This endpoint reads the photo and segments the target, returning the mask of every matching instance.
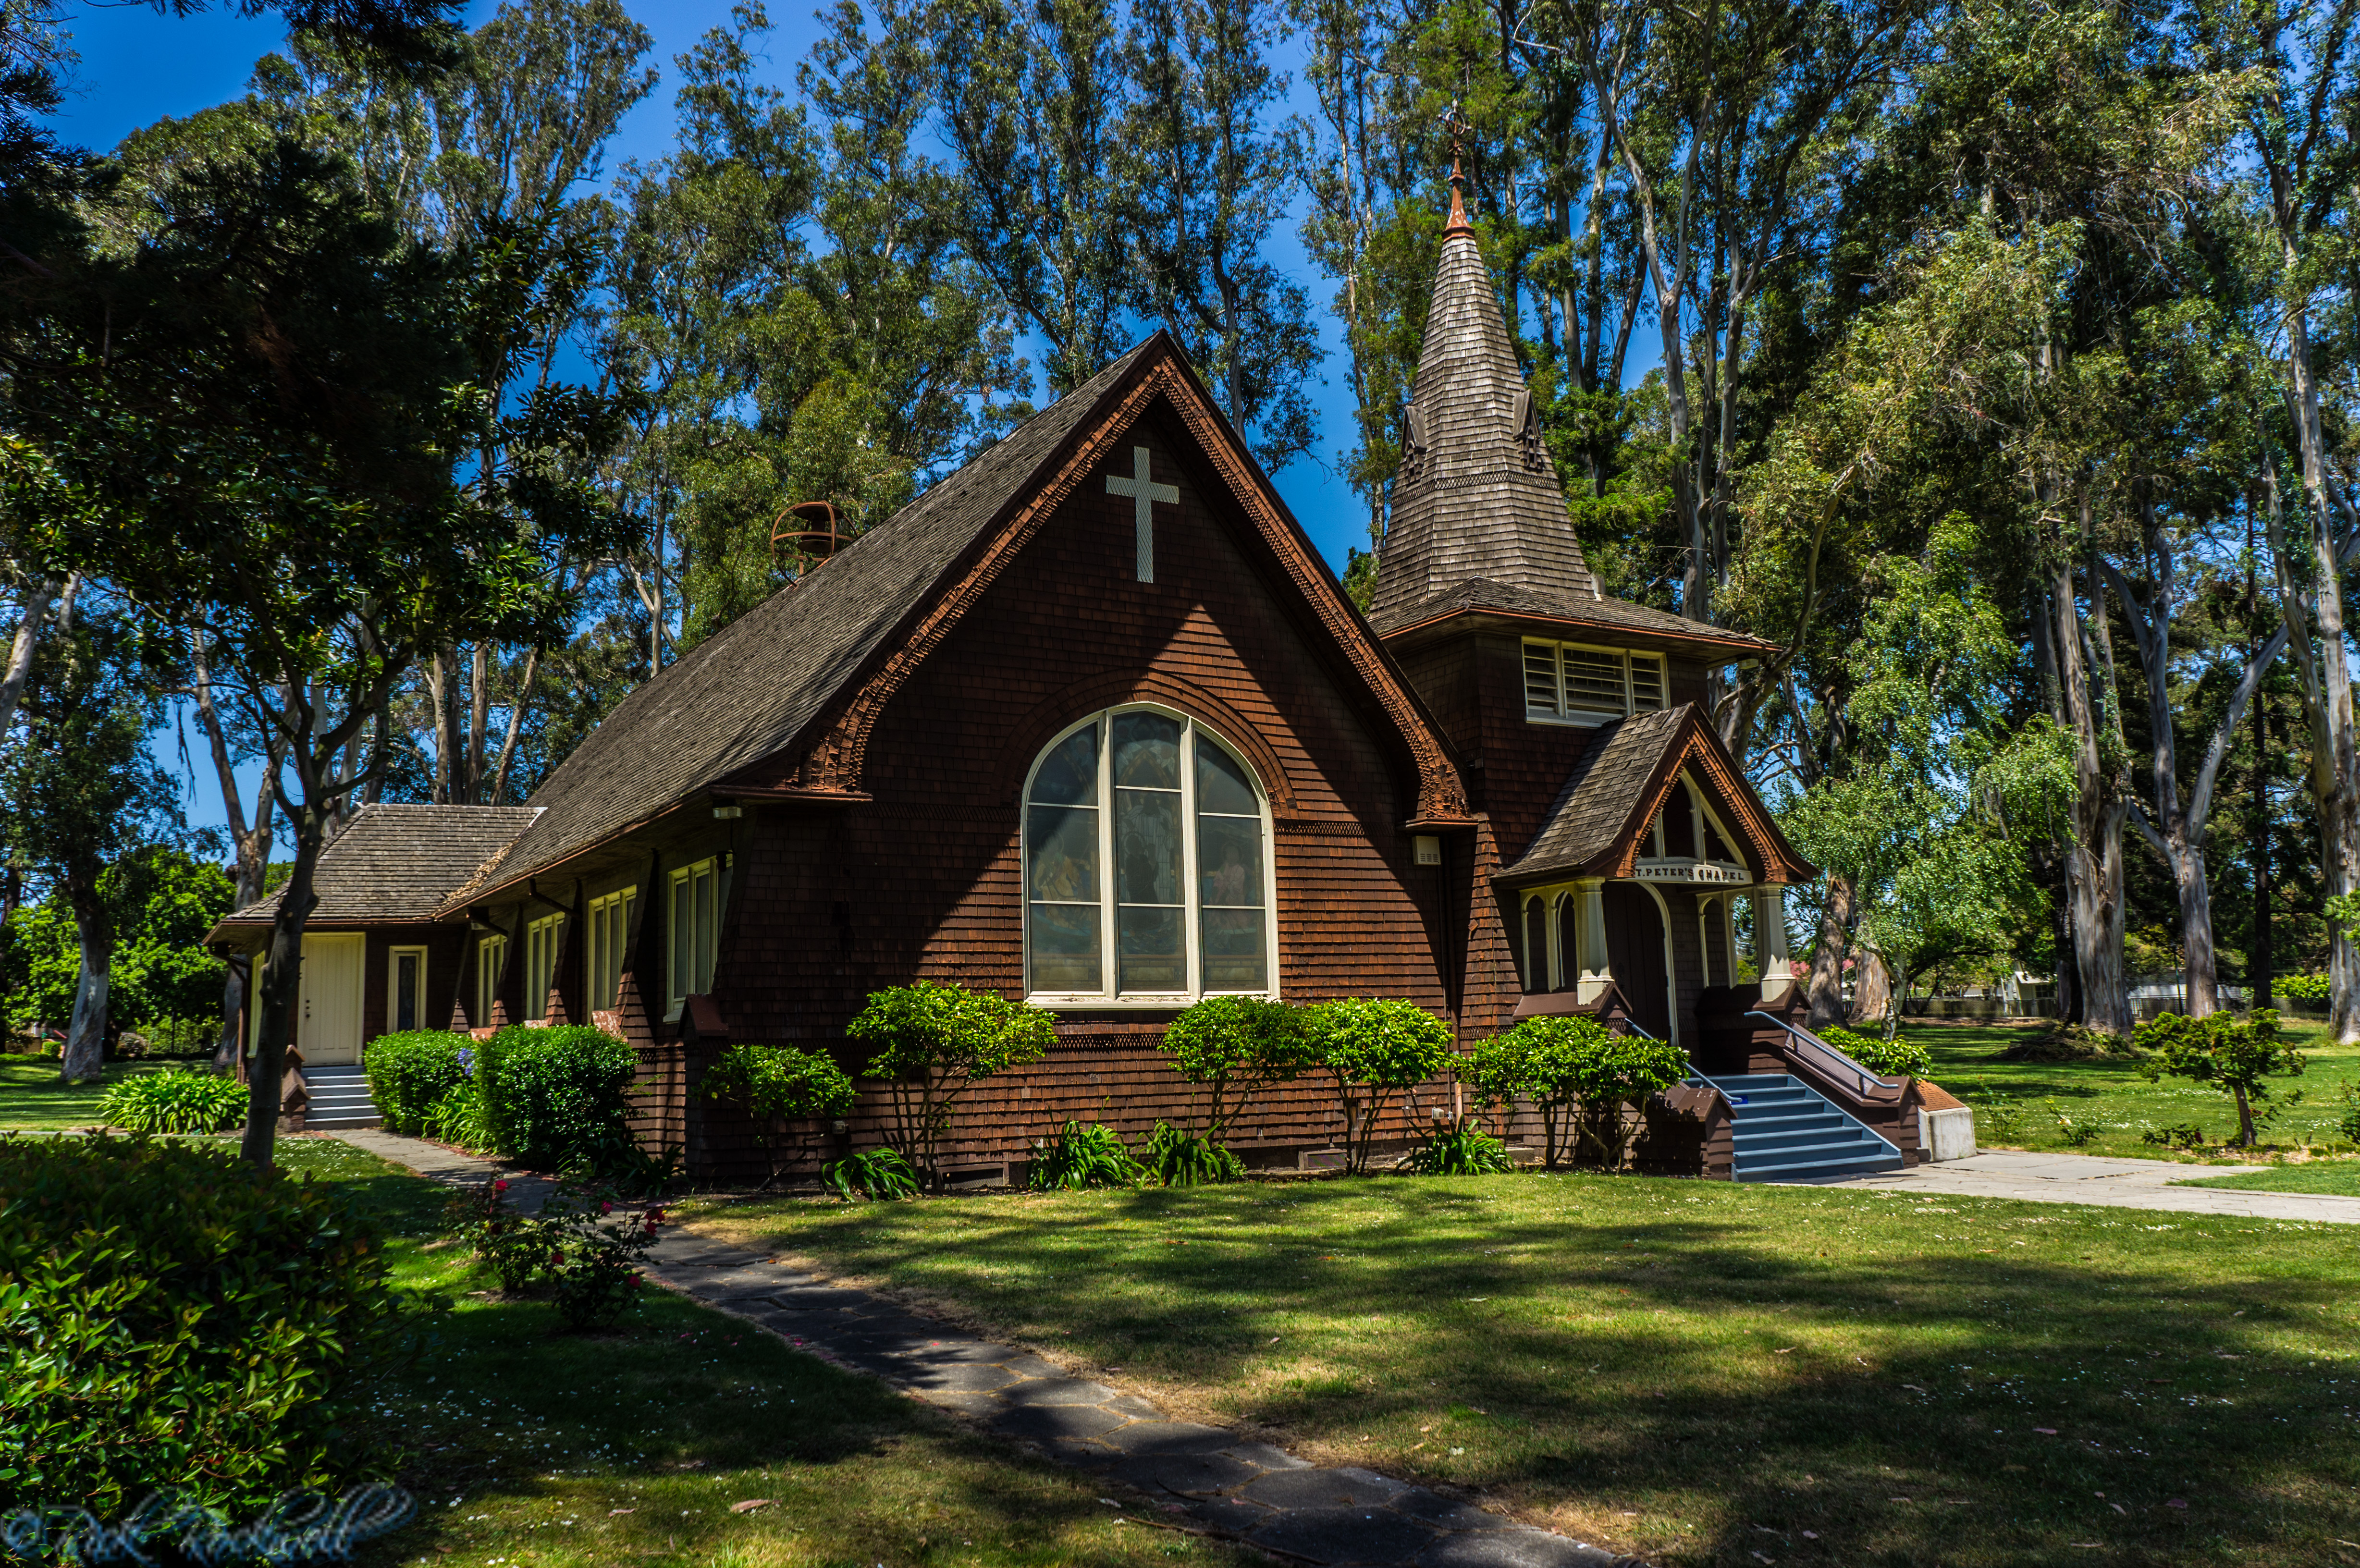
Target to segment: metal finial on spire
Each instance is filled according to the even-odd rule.
[[[1441,124],[1449,136],[1452,155],[1450,178],[1450,206],[1444,234],[1445,240],[1463,234],[1471,238],[1475,234],[1468,216],[1464,201],[1465,178],[1462,169],[1464,136],[1472,129],[1460,115],[1459,103],[1455,102],[1442,117]]]

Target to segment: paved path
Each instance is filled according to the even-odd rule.
[[[2360,1197],[2170,1184],[2189,1178],[2235,1173],[2230,1170],[2159,1160],[2117,1160],[2070,1154],[1988,1150],[1964,1160],[1919,1166],[1911,1170],[1812,1184],[1874,1187],[1931,1194],[1967,1195],[2213,1214],[2236,1217],[2360,1224]]]
[[[674,1226],[651,1251],[648,1273],[661,1283],[770,1331],[795,1347],[970,1417],[994,1434],[1024,1442],[1061,1462],[1087,1469],[1148,1497],[1155,1521],[1227,1538],[1312,1563],[1390,1568],[1644,1568],[1640,1561],[1510,1520],[1461,1500],[1356,1467],[1320,1467],[1226,1429],[1169,1420],[1151,1402],[1076,1377],[1032,1352],[976,1338],[870,1293],[837,1285],[716,1238]],[[497,1166],[428,1143],[377,1130],[331,1134],[440,1181],[474,1182],[497,1172]],[[547,1191],[511,1176],[528,1204]]]

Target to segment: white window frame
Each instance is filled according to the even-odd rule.
[[[1527,723],[1593,728],[1641,712],[1659,712],[1669,705],[1667,659],[1664,655],[1587,644],[1527,637],[1521,640],[1519,675],[1524,689]],[[1571,710],[1568,702],[1564,656],[1568,651],[1606,656],[1620,664],[1623,697],[1620,713],[1603,708]],[[1534,705],[1533,650],[1546,649],[1551,671],[1551,706],[1541,707]],[[1644,706],[1638,705],[1634,669],[1640,663],[1652,664],[1656,673],[1655,703]]]
[[[481,937],[476,945],[475,1000],[476,1007],[470,1021],[475,1028],[491,1027],[508,939],[504,932]]]
[[[717,964],[719,931],[727,895],[728,855],[716,855],[672,870],[667,880],[666,929],[669,1007],[666,1019],[677,1019],[689,996],[709,993]],[[682,920],[683,888],[686,894],[687,920]]]
[[[563,913],[554,913],[529,922],[525,937],[524,1022],[544,1023],[549,1017],[548,994],[555,985],[557,959],[565,917]]]
[[[1273,822],[1268,788],[1243,749],[1179,709],[1141,702],[1101,710],[1064,728],[1041,747],[1025,777],[1019,804],[1019,910],[1024,931],[1024,966],[1028,1002],[1049,1007],[1098,1010],[1165,1010],[1185,1007],[1207,995],[1237,995],[1276,998],[1281,995]],[[1124,713],[1151,712],[1182,724],[1181,776],[1185,948],[1187,988],[1172,992],[1120,992],[1117,945],[1110,734],[1111,721]],[[1103,988],[1096,993],[1031,991],[1031,794],[1041,766],[1073,735],[1094,726],[1102,728],[1098,751],[1097,800],[1099,877],[1099,939]],[[1264,986],[1257,989],[1207,991],[1203,989],[1195,745],[1201,731],[1240,766],[1255,795],[1260,821],[1262,890]]]
[[[403,1029],[399,1021],[402,999],[401,962],[405,957],[415,958],[417,981],[413,1010],[417,1021],[411,1028],[419,1029],[428,1029],[426,1004],[429,956],[428,947],[412,945],[390,947],[388,953],[388,975],[386,1024],[386,1032],[399,1032]]]
[[[634,885],[593,898],[587,907],[588,929],[587,1005],[593,1011],[616,1008],[619,1004],[619,983],[625,965],[624,953],[629,939],[631,911],[637,890]]]

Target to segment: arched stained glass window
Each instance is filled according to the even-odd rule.
[[[1189,999],[1207,994],[1273,992],[1275,966],[1267,800],[1253,774],[1229,746],[1192,720],[1159,708],[1133,707],[1102,712],[1056,738],[1037,760],[1025,793],[1024,847],[1028,990],[1036,999],[1139,1003]]]

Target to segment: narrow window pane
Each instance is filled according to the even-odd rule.
[[[1258,909],[1204,909],[1200,918],[1203,987],[1207,991],[1266,990],[1266,949],[1263,931],[1264,912]]]
[[[1036,992],[1095,994],[1104,989],[1100,948],[1099,908],[1097,904],[1069,905],[1033,903],[1031,908],[1029,987]]]
[[[1524,645],[1525,690],[1528,711],[1554,714],[1559,712],[1557,672],[1557,653],[1553,645],[1527,643]]]
[[[1185,990],[1186,984],[1183,911],[1179,909],[1125,906],[1118,909],[1119,989],[1124,992],[1177,992]]]
[[[692,993],[694,986],[694,935],[692,913],[692,890],[689,878],[682,877],[672,883],[672,901],[671,940],[671,990],[675,1000]]]
[[[1112,724],[1113,780],[1117,787],[1177,790],[1182,786],[1179,763],[1180,723],[1154,713],[1137,712],[1117,715]]]
[[[1091,807],[1033,806],[1028,810],[1027,840],[1028,857],[1027,892],[1033,901],[1095,902],[1099,897],[1098,868],[1098,812]]]
[[[1542,992],[1549,989],[1549,959],[1546,907],[1540,899],[1533,898],[1526,902],[1524,952],[1525,963],[1524,989],[1529,992]]]
[[[1096,804],[1098,729],[1095,724],[1061,741],[1042,763],[1035,775],[1030,800],[1042,804],[1092,805]]]
[[[1579,923],[1578,904],[1572,897],[1559,897],[1556,905],[1558,931],[1556,971],[1557,990],[1568,990],[1576,988],[1579,973],[1577,935]]]
[[[401,1031],[411,1031],[420,1028],[421,1004],[420,964],[417,955],[405,953],[397,959],[397,1005],[396,1029]]]
[[[1118,900],[1124,904],[1177,905],[1182,899],[1182,867],[1181,798],[1177,793],[1122,789],[1116,791],[1114,828]]]
[[[715,961],[717,930],[717,910],[716,906],[716,878],[709,867],[696,878],[696,920],[697,940],[696,970],[699,994],[710,993]]]
[[[1260,817],[1260,801],[1243,765],[1200,733],[1196,746],[1196,808],[1199,812]]]
[[[1262,824],[1259,818],[1201,816],[1198,820],[1199,898],[1204,907],[1259,907],[1263,903],[1261,851]]]

